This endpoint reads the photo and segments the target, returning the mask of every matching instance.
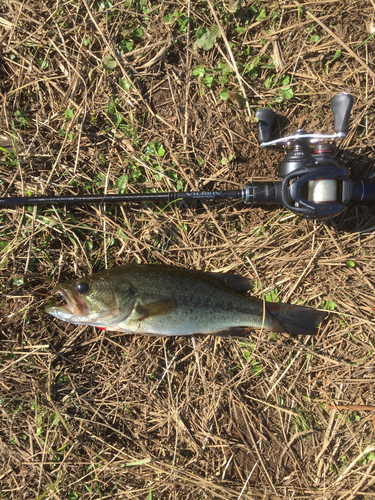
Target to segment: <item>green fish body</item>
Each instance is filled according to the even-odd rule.
[[[92,325],[103,329],[159,336],[202,334],[216,334],[224,332],[236,332],[254,327],[263,327],[274,332],[313,335],[317,333],[319,325],[324,318],[325,313],[312,308],[281,303],[272,303],[260,301],[238,291],[246,288],[246,279],[235,275],[208,273],[161,265],[137,265],[131,264],[102,271],[94,275],[59,285],[56,290],[66,299],[66,305],[47,307],[45,311],[57,318],[75,324]]]

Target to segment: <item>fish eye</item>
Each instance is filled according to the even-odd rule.
[[[77,291],[81,294],[86,294],[90,289],[90,283],[85,282],[81,282],[77,284]]]

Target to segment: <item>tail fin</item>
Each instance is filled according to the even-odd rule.
[[[320,324],[324,319],[326,315],[326,312],[317,310],[313,308],[283,303],[272,303],[266,302],[266,310],[273,320],[270,328],[273,332],[282,333],[288,333],[292,335],[316,335]]]

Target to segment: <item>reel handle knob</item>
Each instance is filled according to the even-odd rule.
[[[334,132],[337,133],[342,132],[347,133],[349,129],[349,116],[354,102],[353,98],[350,94],[346,93],[342,93],[335,96],[331,99],[331,108],[334,118]]]
[[[271,132],[272,126],[276,116],[273,110],[269,108],[264,108],[256,111],[255,116],[258,120],[258,139],[259,143],[267,142],[271,140]]]

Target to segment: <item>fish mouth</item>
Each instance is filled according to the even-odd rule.
[[[76,317],[79,316],[87,316],[89,313],[89,309],[84,300],[77,296],[62,288],[56,288],[56,292],[60,294],[66,302],[56,307],[60,310],[63,310]]]

